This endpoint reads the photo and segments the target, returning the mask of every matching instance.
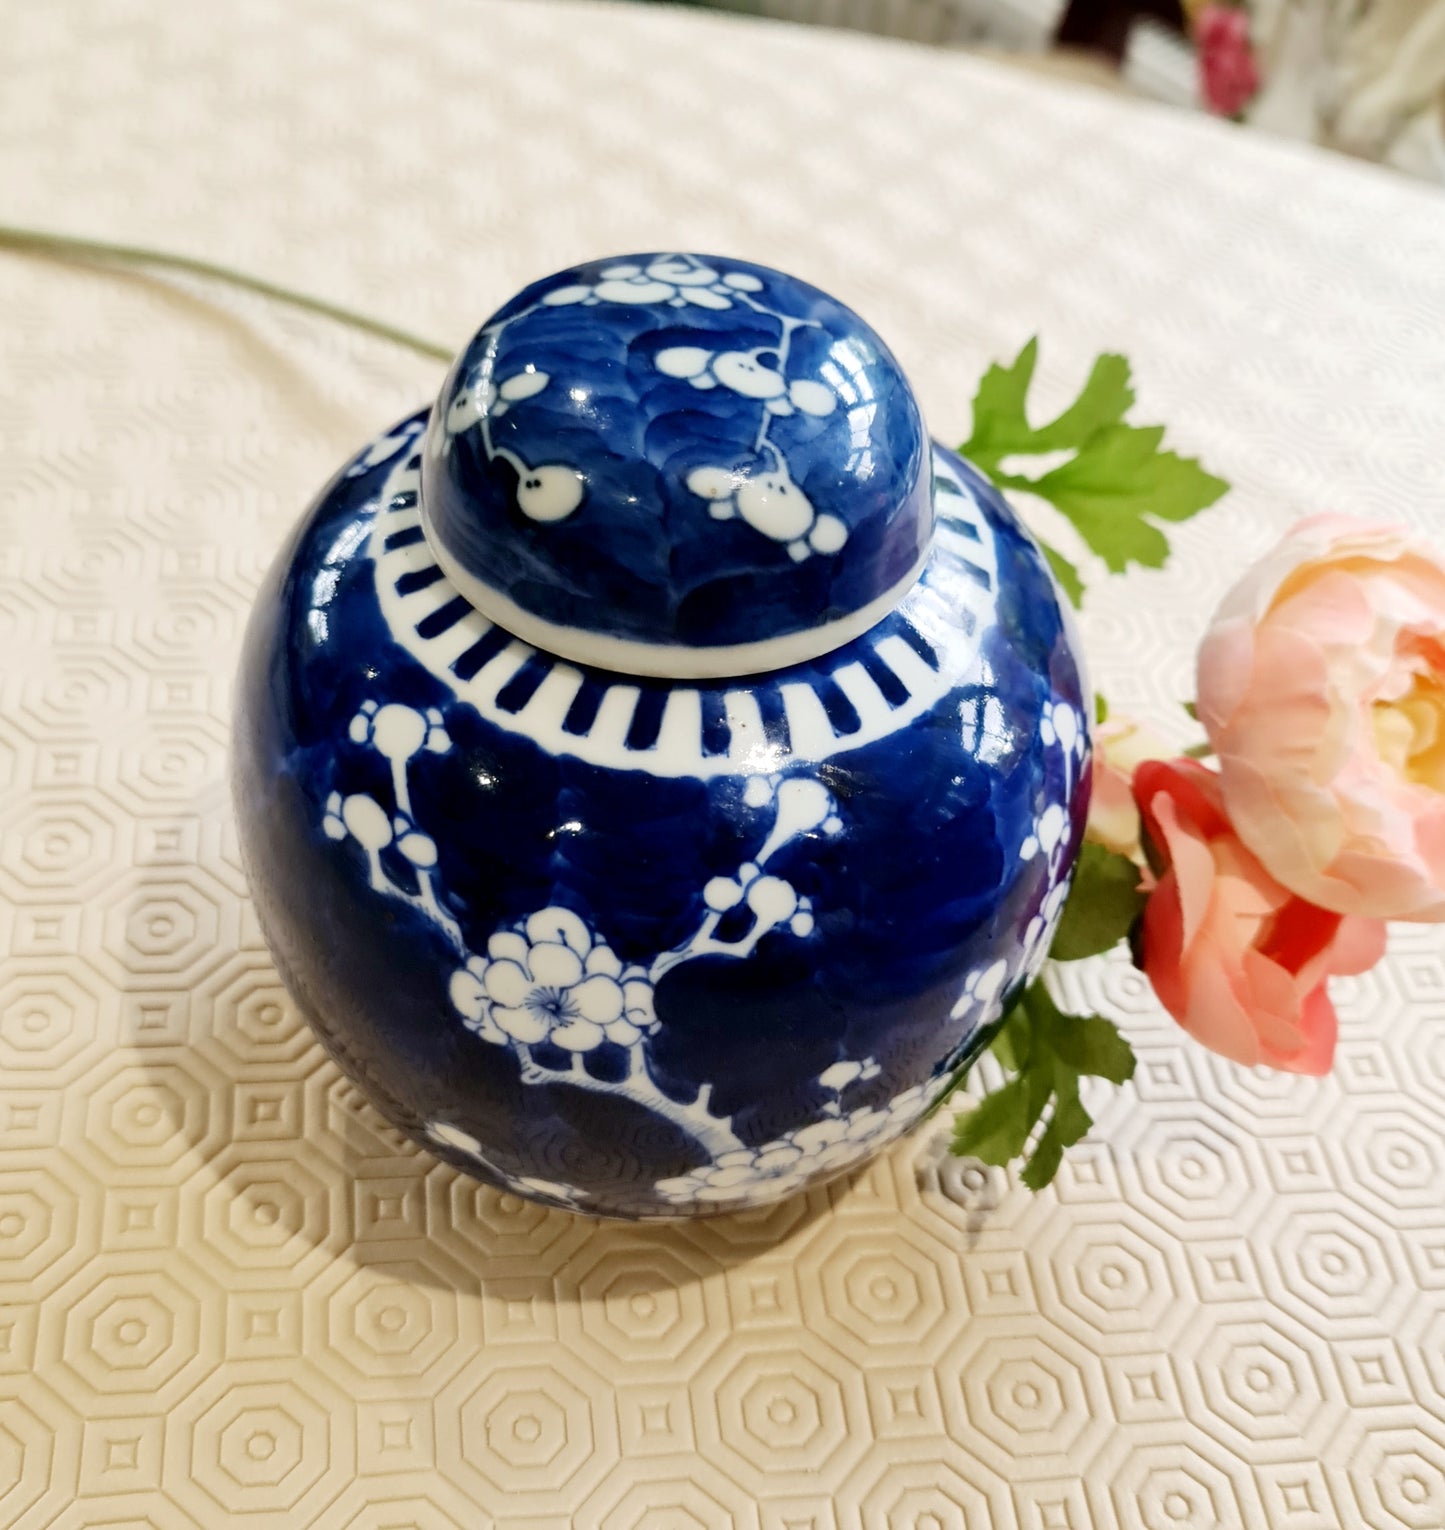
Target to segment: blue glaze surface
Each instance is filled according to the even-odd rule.
[[[934,452],[938,530],[927,569],[897,609],[861,638],[822,658],[745,681],[648,681],[565,664],[510,637],[463,602],[430,555],[416,509],[423,412],[371,446],[322,493],[272,570],[254,609],[238,684],[234,784],[243,847],[260,919],[286,982],[336,1058],[391,1120],[443,1158],[520,1194],[602,1215],[666,1217],[754,1205],[847,1169],[916,1122],[955,1065],[982,1045],[1011,993],[1039,967],[1063,899],[1087,808],[1085,693],[1060,599],[1039,554],[993,488],[956,456]]]
[[[641,255],[577,266],[529,286],[491,318],[461,355],[442,390],[422,468],[428,530],[476,605],[505,621],[507,613],[487,604],[499,596],[539,622],[654,648],[713,650],[791,636],[820,650],[834,645],[813,635],[908,584],[933,530],[927,440],[914,395],[884,343],[857,314],[806,283],[748,262],[690,255]],[[654,673],[680,673],[663,655]]]

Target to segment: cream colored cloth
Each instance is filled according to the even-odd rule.
[[[940,1153],[941,1123],[856,1178],[759,1216],[662,1230],[591,1224],[483,1189],[395,1141],[312,1042],[262,949],[228,818],[224,771],[232,673],[256,585],[312,494],[361,443],[436,389],[442,368],[279,307],[201,284],[0,255],[0,1524],[8,1530],[935,1530],[1328,1530],[1445,1525],[1445,951],[1439,930],[1400,931],[1382,968],[1337,989],[1344,1030],[1336,1074],[1321,1083],[1243,1073],[1196,1050],[1118,960],[1069,974],[1074,996],[1123,1019],[1141,1057],[1134,1084],[1087,1094],[1098,1124],[1046,1195]],[[225,260],[459,345],[491,308],[536,274],[606,251],[690,247],[781,264],[850,300],[893,344],[945,441],[967,434],[969,396],[987,363],[1042,335],[1038,411],[1064,404],[1102,348],[1134,361],[1140,416],[1235,482],[1234,494],[1178,534],[1174,564],[1099,588],[1084,620],[1095,679],[1115,704],[1184,743],[1192,643],[1233,573],[1301,512],[1328,508],[1445,526],[1445,201],[1399,178],[1286,143],[932,50],[670,9],[473,0],[71,0],[9,7],[0,34],[0,183],[5,217]]]

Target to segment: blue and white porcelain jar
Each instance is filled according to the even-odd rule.
[[[1088,800],[1087,692],[1063,604],[1038,550],[988,482],[926,436],[915,397],[883,342],[857,315],[809,285],[744,261],[647,254],[582,266],[537,282],[501,308],[459,356],[437,401],[367,447],[322,493],[273,569],[252,616],[239,683],[233,776],[243,845],[260,920],[286,983],[338,1061],[390,1120],[442,1158],[515,1193],[594,1214],[665,1218],[755,1206],[855,1166],[914,1125],[1041,965],[1065,895]]]

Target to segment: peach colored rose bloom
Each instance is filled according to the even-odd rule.
[[[1226,595],[1198,651],[1198,714],[1219,757],[1225,806],[1239,836],[1274,878],[1304,899],[1337,912],[1389,919],[1445,921],[1445,564],[1400,529],[1337,517],[1318,517],[1300,523]]]
[[[1163,1006],[1200,1043],[1235,1062],[1309,1074],[1327,1073],[1335,1047],[1338,1021],[1325,984],[1328,975],[1361,973],[1384,953],[1385,923],[1328,912],[1295,896],[1275,881],[1241,842],[1225,816],[1218,775],[1188,759],[1140,764],[1135,773],[1135,791],[1160,874],[1143,914],[1141,964]]]
[[[1133,772],[1143,760],[1165,758],[1171,749],[1141,724],[1127,717],[1111,717],[1093,730],[1094,747],[1091,791],[1086,837],[1116,854],[1122,855],[1143,866],[1144,858],[1140,843],[1140,820],[1132,789]]]

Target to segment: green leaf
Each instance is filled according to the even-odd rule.
[[[1127,936],[1128,930],[1146,902],[1139,890],[1140,870],[1131,860],[1086,840],[1076,865],[1073,885],[1050,952],[1054,959],[1065,961],[1078,960],[1106,952]]]
[[[1040,548],[1062,590],[1076,610],[1082,606],[1084,586],[1076,566],[1046,542],[1036,538]]]
[[[1121,422],[1135,401],[1135,394],[1130,382],[1130,365],[1121,354],[1103,354],[1098,357],[1077,400],[1053,422],[1036,433],[1034,450],[1053,450],[1083,446],[1102,426]]]
[[[1164,427],[1135,427],[1118,424],[1101,428],[1074,458],[1025,486],[1051,503],[1073,523],[1089,546],[1113,573],[1123,572],[1130,563],[1161,568],[1169,552],[1169,541],[1153,521],[1182,522],[1217,501],[1229,485],[1205,471],[1197,462],[1160,449]]]
[[[1064,1151],[1084,1137],[1092,1124],[1092,1118],[1079,1099],[1075,1080],[1074,1091],[1068,1098],[1061,1098],[1021,1175],[1022,1181],[1030,1190],[1037,1192],[1052,1182],[1061,1165]]]
[[[1108,721],[1109,709],[1106,697],[1101,693],[1095,693],[1095,723],[1101,725]]]
[[[959,1156],[972,1156],[988,1164],[1003,1166],[1022,1152],[1028,1137],[1047,1103],[1047,1090],[1040,1087],[1037,1075],[1023,1072],[998,1090],[990,1094],[956,1122],[952,1151]]]
[[[1182,707],[1192,720],[1198,721],[1198,710],[1196,702],[1192,700],[1187,700],[1181,703]]]
[[[1029,340],[1011,366],[992,365],[984,375],[973,403],[973,429],[969,440],[960,451],[990,476],[996,476],[1002,459],[1015,454],[1035,454],[1082,447],[1096,431],[1109,424],[1120,422],[1134,401],[1128,362],[1120,355],[1099,356],[1077,400],[1052,422],[1036,428],[1029,424],[1025,402],[1037,362],[1038,337]]]
[[[1208,741],[1188,747],[1181,751],[1184,756],[1193,759],[1205,759],[1213,757],[1215,752],[1213,746]]]
[[[986,371],[974,400],[972,434],[960,450],[1003,488],[1031,492],[1047,501],[1075,526],[1086,544],[1115,573],[1132,565],[1162,567],[1170,546],[1158,523],[1184,521],[1216,501],[1228,487],[1193,460],[1162,449],[1163,427],[1130,426],[1123,419],[1135,400],[1128,362],[1118,354],[1098,357],[1077,400],[1052,421],[1037,427],[1029,423],[1026,404],[1038,359],[1038,339],[1032,339],[1010,366],[995,364]],[[1038,477],[1001,471],[1006,458],[1064,450],[1076,455]],[[1044,547],[1045,556],[1069,599],[1077,606],[1082,600],[1082,581],[1076,566],[1052,548]]]
[[[1015,1076],[956,1122],[952,1151],[959,1156],[972,1155],[990,1164],[1004,1165],[1023,1154],[1032,1131],[1052,1104],[1050,1116],[1023,1171],[1023,1182],[1032,1190],[1042,1189],[1056,1175],[1064,1151],[1086,1133],[1092,1122],[1080,1099],[1080,1077],[1099,1076],[1120,1084],[1134,1075],[1134,1053],[1111,1022],[1096,1016],[1074,1016],[1061,1011],[1040,982],[1021,995],[1005,1024],[991,1042],[996,1056]]]
[[[992,1042],[990,1049],[1005,1069],[1012,1072],[1021,1072],[1027,1067],[1032,1049],[1032,1026],[1028,1015],[1021,1005],[1016,1005]]]
[[[1134,1074],[1136,1062],[1133,1052],[1112,1021],[1100,1016],[1073,1016],[1061,1014],[1051,1039],[1056,1056],[1075,1074],[1101,1077],[1117,1085],[1127,1082]]]
[[[973,402],[973,420],[971,437],[959,450],[985,473],[995,475],[1001,460],[1012,453],[1031,450],[1033,435],[1025,411],[1025,401],[1037,360],[1038,341],[1036,336],[1028,341],[1011,367],[995,363],[984,374]]]

